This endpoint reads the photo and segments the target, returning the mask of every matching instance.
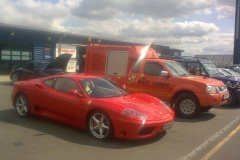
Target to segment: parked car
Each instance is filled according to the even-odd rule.
[[[231,77],[227,76],[220,72],[213,62],[205,58],[201,57],[181,56],[161,56],[161,58],[174,60],[178,62],[184,66],[192,75],[198,75],[213,78],[219,80],[220,80],[226,85],[228,90],[230,94],[229,101],[226,103],[221,106],[233,106],[238,102],[240,101],[240,80],[235,78],[236,77]]]
[[[240,68],[237,66],[225,66],[225,68],[229,69],[235,72],[239,72],[240,74]]]
[[[237,81],[238,80],[240,79],[240,73],[234,71],[230,69],[224,68],[218,68],[219,71],[226,76],[230,77],[234,77]]]
[[[30,61],[23,64],[20,64],[12,67],[11,71],[9,72],[9,76],[13,84],[14,82],[21,80],[25,80],[30,79],[43,77],[51,75],[64,73],[66,69],[68,63],[72,55],[70,54],[61,54],[60,56],[55,59],[50,63],[50,62],[31,61]]]
[[[143,139],[152,137],[160,132],[172,127],[175,115],[174,111],[161,101],[155,97],[145,94],[138,93],[132,94],[128,92],[119,85],[107,79],[93,76],[85,76],[82,74],[62,74],[36,79],[15,82],[13,88],[11,97],[12,103],[20,117],[26,117],[32,114],[56,120],[65,123],[86,129],[88,129],[91,136],[98,140],[107,140],[114,136],[115,137],[127,139]]]

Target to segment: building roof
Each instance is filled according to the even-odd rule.
[[[93,43],[112,44],[116,44],[121,45],[119,44],[126,45],[144,45],[144,44],[132,42],[116,40],[114,39],[110,39],[97,37],[73,33],[55,31],[40,29],[28,27],[19,26],[15,25],[0,23],[0,40],[13,40],[13,39],[24,42],[29,41],[33,42],[32,41],[37,38],[38,40],[42,42],[47,41],[45,40],[51,41],[51,40],[55,42],[59,41],[60,37],[65,37],[63,38],[62,39],[62,43],[69,44],[87,44],[88,42],[88,38],[91,38],[92,42]]]

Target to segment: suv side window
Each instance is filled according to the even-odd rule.
[[[136,59],[134,62],[134,63],[132,67],[131,72],[136,73],[138,73],[142,62],[142,60],[140,60]]]
[[[76,89],[79,93],[83,93],[82,92],[77,84],[74,80],[67,78],[57,78],[55,83],[54,88],[56,90],[64,93],[69,94],[69,91],[72,89]]]
[[[157,63],[147,62],[144,67],[144,74],[152,76],[160,76],[161,75],[161,71],[164,69]]]
[[[188,63],[187,68],[188,72],[193,75],[207,75],[205,71],[201,65],[200,63]]]
[[[186,62],[178,61],[176,61],[186,68],[187,64]]]

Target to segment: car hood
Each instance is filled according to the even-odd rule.
[[[222,76],[212,76],[212,78],[224,81],[224,82],[228,81],[232,81],[232,82],[236,81],[240,82],[240,78],[238,76],[237,78],[232,76],[224,76],[220,75]]]
[[[45,71],[55,69],[62,69],[60,70],[65,71],[67,67],[69,61],[72,55],[73,54],[62,54],[60,55],[54,59],[51,63],[48,64],[44,70]]]
[[[219,80],[216,79],[203,76],[188,76],[184,77],[180,77],[186,79],[186,83],[188,81],[192,81],[199,82],[205,85],[206,84],[213,86],[222,86],[223,84],[223,82]]]
[[[102,104],[107,103],[112,106],[116,106],[115,110],[119,110],[120,113],[121,111],[122,113],[123,109],[128,108],[133,109],[148,116],[147,120],[156,120],[171,119],[175,116],[174,115],[173,111],[169,108],[165,106],[157,99],[149,95],[137,93],[136,93],[126,96],[109,98],[103,102],[100,103]]]

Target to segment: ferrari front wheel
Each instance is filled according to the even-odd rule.
[[[90,115],[88,121],[88,130],[91,136],[98,140],[105,141],[111,139],[113,136],[113,125],[110,118],[104,111],[100,110],[94,110]]]
[[[30,113],[29,104],[27,97],[25,94],[20,94],[18,95],[17,96],[15,102],[15,108],[17,112],[17,113],[19,116],[24,118],[29,116]]]

